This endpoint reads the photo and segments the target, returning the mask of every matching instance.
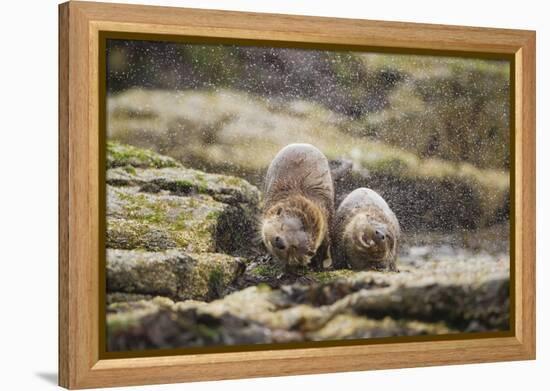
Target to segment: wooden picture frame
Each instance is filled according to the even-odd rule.
[[[80,2],[71,2],[59,5],[59,385],[69,388],[82,388],[184,382],[191,381],[305,374],[530,359],[535,359],[535,32],[529,31],[312,17]],[[98,296],[105,283],[100,280],[99,265],[101,222],[99,215],[99,195],[104,185],[100,182],[102,167],[99,137],[100,121],[105,121],[100,115],[99,61],[100,35],[103,31],[131,33],[152,33],[167,36],[190,36],[207,38],[357,46],[390,50],[420,50],[426,53],[444,51],[451,53],[477,55],[507,54],[515,64],[512,84],[515,109],[511,116],[514,128],[513,141],[515,149],[512,187],[515,201],[513,206],[514,240],[510,247],[513,258],[511,284],[515,293],[510,302],[513,319],[511,332],[497,338],[456,339],[305,348],[194,354],[190,355],[101,359],[99,346],[101,317]]]

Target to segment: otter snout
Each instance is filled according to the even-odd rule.
[[[286,246],[284,239],[279,236],[275,236],[271,241],[272,246],[277,249],[281,250],[285,250]]]
[[[262,236],[264,243],[271,254],[288,265],[307,265],[315,254],[315,248],[311,245],[311,241],[307,233],[304,229],[303,223],[299,218],[288,215],[284,213],[277,213],[275,216],[264,221],[262,228]]]
[[[381,229],[375,228],[370,226],[364,227],[364,231],[361,236],[361,240],[364,246],[367,248],[373,247],[375,245],[381,245],[385,240],[387,236],[385,232]]]
[[[379,230],[375,230],[374,237],[375,241],[380,242],[384,241],[385,239],[385,233],[383,231]]]

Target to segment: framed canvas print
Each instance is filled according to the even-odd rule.
[[[83,388],[529,359],[535,359],[535,32],[527,31],[79,2],[60,4],[60,129],[59,380],[65,388]]]

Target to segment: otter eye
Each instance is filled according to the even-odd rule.
[[[277,214],[277,215],[281,215],[282,211],[282,210],[281,206],[279,209],[278,207]]]

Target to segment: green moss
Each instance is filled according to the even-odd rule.
[[[242,186],[243,182],[242,179],[232,176],[225,176],[227,177],[223,177],[223,182],[228,185],[231,186]]]
[[[338,279],[350,277],[355,274],[352,270],[337,270],[336,271],[316,272],[311,272],[309,275],[317,281],[321,283],[325,283],[333,281]]]
[[[256,285],[256,290],[260,293],[268,293],[272,291],[272,289],[268,284],[264,283],[260,283]]]
[[[176,167],[180,165],[175,160],[169,157],[158,154],[150,150],[138,148],[133,146],[117,143],[110,140],[107,144],[107,164],[108,168],[121,167],[130,167],[153,168]]]
[[[188,193],[192,191],[195,187],[195,185],[192,181],[188,180],[177,180],[173,182],[176,188],[178,192],[179,191],[180,191],[184,193]]]
[[[396,176],[401,176],[408,173],[409,166],[407,162],[403,159],[397,156],[390,156],[385,158],[374,161],[366,165],[369,170],[374,171],[378,173],[390,174]]]
[[[220,217],[221,213],[220,211],[211,211],[206,215],[205,219],[210,220],[216,220]]]
[[[151,251],[157,251],[176,247],[177,243],[172,232],[161,226],[149,223],[145,223],[138,221],[110,218],[107,222],[107,227],[106,244],[107,248],[120,249],[143,249]]]
[[[224,273],[218,264],[214,269],[210,271],[208,279],[209,293],[211,297],[215,298],[221,296],[222,293],[225,287],[224,280]]]
[[[132,166],[125,166],[124,169],[125,172],[130,173],[128,174],[136,175],[136,169]]]
[[[187,228],[189,224],[193,222],[193,215],[192,211],[190,211],[186,210],[179,213],[178,217],[177,217],[175,222],[173,225],[174,228],[178,230],[185,229]]]
[[[186,247],[191,245],[194,251],[214,251],[217,242],[216,233],[216,228],[219,223],[218,219],[222,212],[221,205],[213,201],[209,198],[200,200],[189,198],[192,202],[187,205],[185,210],[182,210],[170,226],[170,228],[175,234],[176,240],[181,247]],[[199,208],[208,208],[205,214]],[[199,213],[198,217],[195,213]]]
[[[128,217],[128,218],[148,223],[162,223],[166,221],[166,210],[168,206],[161,201],[152,201],[148,199],[147,195],[143,194],[136,194],[126,193],[122,191],[117,191],[117,195],[121,200],[125,201],[124,208]]]
[[[202,194],[208,194],[208,185],[206,181],[202,181],[197,184],[197,191]]]
[[[344,86],[353,88],[359,84],[361,76],[363,76],[365,71],[360,59],[356,54],[347,52],[328,52],[326,54],[329,58],[333,72],[334,72],[339,82]]]
[[[277,276],[283,272],[283,268],[278,264],[274,263],[270,264],[262,264],[258,265],[251,270],[250,273],[255,276],[260,277],[269,278],[273,278]]]

